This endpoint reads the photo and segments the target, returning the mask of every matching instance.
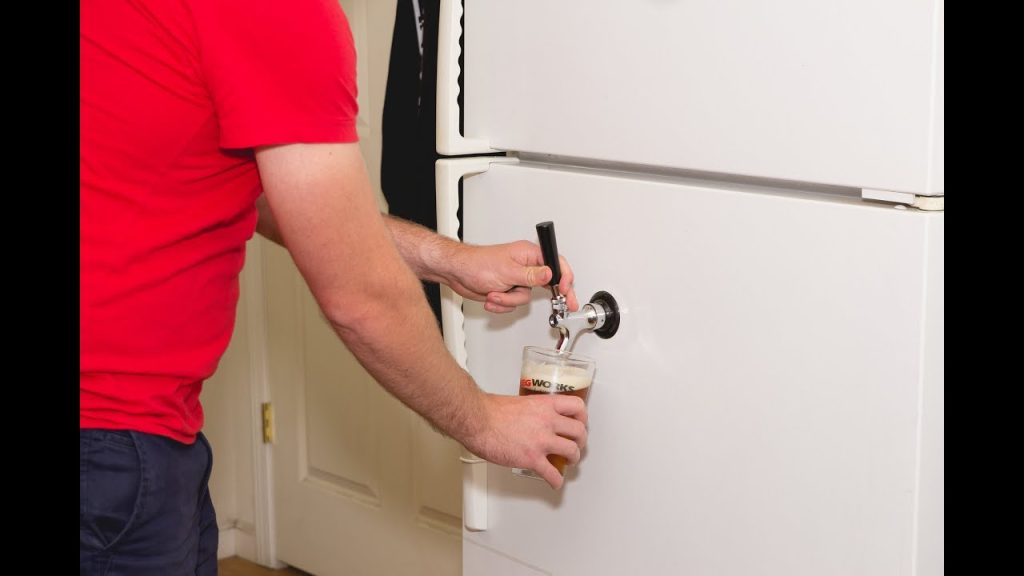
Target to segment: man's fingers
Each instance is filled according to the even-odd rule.
[[[562,485],[564,481],[563,477],[552,464],[548,461],[546,457],[541,457],[531,469],[540,476],[554,489],[559,489]]]
[[[525,286],[517,286],[505,292],[492,292],[487,295],[486,303],[492,305],[494,309],[485,305],[486,310],[494,312],[507,312],[515,309],[515,307],[527,304],[530,300],[532,293],[531,289]]]
[[[579,420],[568,418],[560,418],[555,422],[554,429],[555,433],[562,437],[574,441],[580,450],[585,447],[587,442],[588,434],[586,426]]]
[[[569,465],[576,465],[581,459],[581,446],[571,439],[560,436],[552,436],[546,444],[545,450],[546,454],[564,457]],[[563,477],[544,455],[532,465],[532,470],[544,479],[555,489],[559,489],[565,481]],[[578,422],[574,421],[578,425],[582,425]]]
[[[555,411],[564,416],[567,416],[575,419],[586,425],[588,419],[588,415],[585,403],[580,397],[561,394],[552,395]]]
[[[565,457],[570,465],[574,465],[578,463],[581,457],[581,447],[575,442],[566,438],[559,437],[555,437],[551,446],[548,450],[548,453]]]
[[[573,286],[574,280],[574,273],[568,262],[561,254],[559,257],[561,272],[561,278],[559,284],[559,288],[560,294],[565,295],[568,307],[572,311],[577,311],[580,305]]]
[[[488,301],[484,305],[484,309],[489,312],[494,313],[507,313],[515,310],[515,307],[508,307],[493,303]]]

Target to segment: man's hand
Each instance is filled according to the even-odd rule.
[[[546,286],[551,277],[552,271],[544,265],[542,253],[538,245],[525,241],[487,246],[476,246],[455,241],[417,224],[389,215],[385,221],[396,245],[403,258],[420,279],[447,285],[465,298],[485,302],[485,309],[495,313],[508,312],[529,301],[532,287]],[[559,284],[560,294],[565,295],[569,309],[573,311],[580,309],[573,287],[573,272],[566,259],[560,256],[561,278]]]
[[[548,453],[566,457],[569,464],[576,464],[587,441],[587,410],[582,398],[565,395],[506,396],[487,394],[483,403],[484,427],[464,440],[463,444],[473,453],[487,460],[501,465],[531,469],[556,489],[561,488],[564,478],[547,459]]]
[[[544,265],[542,253],[539,246],[526,240],[509,243],[487,246],[460,245],[453,259],[447,275],[449,285],[455,292],[468,299],[485,302],[484,309],[496,313],[505,313],[529,302],[532,287],[542,287],[548,284],[552,275],[551,269]],[[559,284],[559,293],[565,296],[570,310],[575,311],[579,309],[579,303],[573,287],[573,271],[564,257],[559,256],[562,275]]]

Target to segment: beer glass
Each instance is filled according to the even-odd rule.
[[[532,346],[528,346],[523,349],[519,392],[520,396],[543,394],[565,394],[581,397],[586,404],[596,368],[594,360],[579,354]],[[563,477],[567,462],[566,458],[559,455],[547,455],[548,460]],[[541,478],[530,469],[513,468],[514,473],[535,478]]]

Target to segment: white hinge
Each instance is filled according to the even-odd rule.
[[[863,199],[892,203],[916,208],[923,211],[944,211],[944,196],[925,196],[902,192],[895,192],[886,190],[870,189],[862,189],[861,194]]]
[[[264,444],[272,444],[274,439],[273,414],[272,404],[269,402],[265,402],[261,404],[262,424],[262,435]]]

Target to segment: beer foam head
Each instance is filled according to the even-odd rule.
[[[586,369],[576,366],[542,363],[528,362],[523,365],[520,382],[520,386],[527,389],[545,392],[565,392],[585,389],[591,385],[592,377]]]

